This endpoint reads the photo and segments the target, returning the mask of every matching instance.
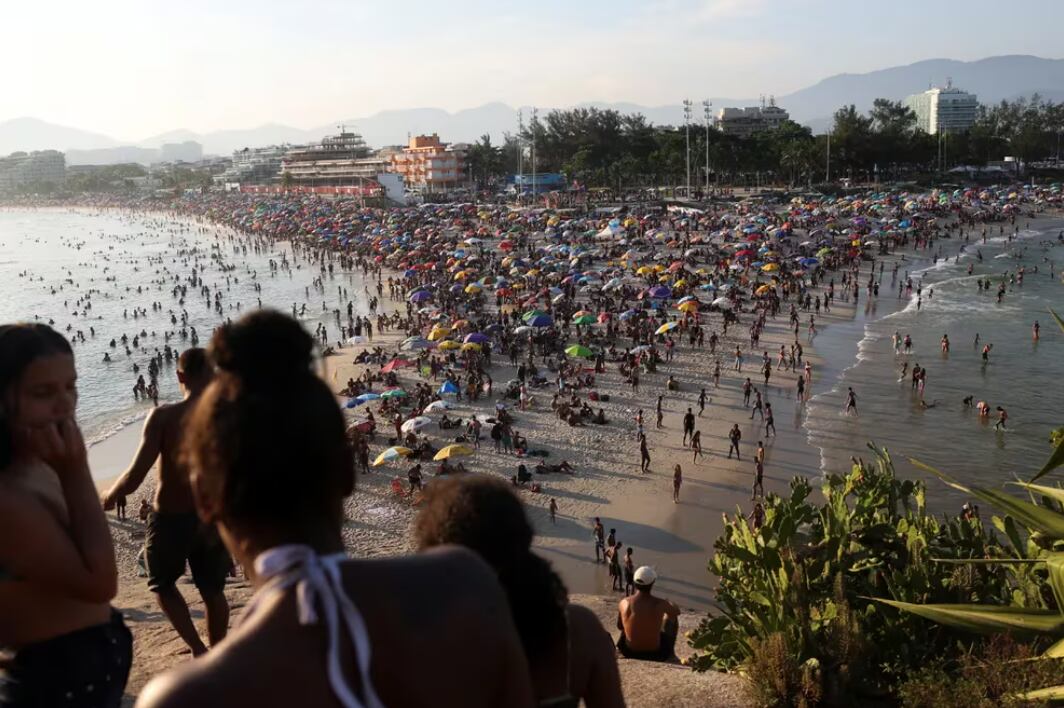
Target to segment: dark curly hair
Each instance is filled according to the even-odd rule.
[[[530,551],[534,534],[522,503],[507,484],[497,479],[480,476],[464,475],[444,480],[434,480],[427,489],[425,503],[416,521],[415,534],[420,549],[446,544],[462,545],[477,553],[494,568],[509,600],[514,621],[529,661],[536,662],[565,637],[568,590],[549,562]]]
[[[221,513],[226,520],[245,526],[268,526],[292,531],[329,519],[339,526],[342,519],[342,500],[352,491],[354,480],[353,458],[345,435],[344,419],[336,401],[326,384],[312,371],[314,340],[295,319],[275,311],[261,309],[215,331],[208,352],[218,371],[187,419],[183,454],[191,470],[219,492]]]
[[[14,453],[13,437],[9,420],[12,415],[7,409],[7,400],[12,388],[18,383],[26,369],[37,359],[57,354],[73,354],[70,344],[63,336],[47,325],[34,323],[0,324],[0,471],[11,464]]]

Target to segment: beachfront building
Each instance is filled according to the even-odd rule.
[[[233,152],[231,165],[215,178],[215,182],[228,188],[237,188],[242,184],[272,184],[278,181],[283,158],[294,147],[286,144],[257,148],[244,148]]]
[[[325,137],[320,144],[293,147],[286,151],[281,161],[280,182],[287,185],[312,187],[359,186],[369,181],[375,181],[378,174],[387,171],[390,165],[387,157],[372,153],[360,134],[343,131],[338,135]]]
[[[0,159],[0,192],[16,191],[21,188],[48,184],[55,186],[62,184],[66,174],[66,165],[64,153],[54,150],[28,152],[16,152]]]
[[[745,138],[759,132],[777,129],[790,118],[789,113],[785,110],[775,105],[774,98],[769,98],[767,105],[763,102],[761,106],[741,108],[735,107],[726,107],[719,110],[715,119],[715,127],[724,134],[741,138]]]
[[[975,124],[978,108],[978,101],[975,95],[953,87],[949,80],[945,88],[933,87],[922,93],[911,95],[905,100],[905,104],[916,114],[918,128],[928,134],[963,132]]]
[[[428,193],[442,193],[465,186],[464,161],[465,145],[450,145],[441,141],[437,133],[430,135],[420,135],[411,137],[406,147],[390,153],[391,170],[401,175],[408,188],[415,189]]]

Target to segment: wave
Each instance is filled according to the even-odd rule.
[[[143,420],[147,415],[148,411],[144,411],[123,417],[114,423],[106,427],[98,433],[92,436],[86,441],[87,447],[92,447],[101,443],[119,433],[128,427]]]

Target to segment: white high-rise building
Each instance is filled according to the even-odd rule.
[[[952,86],[950,81],[945,88],[934,87],[922,93],[911,95],[904,102],[917,115],[917,127],[930,135],[941,132],[958,132],[966,130],[974,125],[977,116],[978,102],[976,95],[965,92]]]

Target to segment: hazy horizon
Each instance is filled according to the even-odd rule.
[[[0,60],[10,67],[0,99],[0,121],[29,116],[134,142],[177,129],[199,132],[276,123],[307,129],[344,117],[366,117],[383,110],[434,107],[452,112],[498,101],[510,105],[564,106],[588,102],[631,102],[650,106],[676,104],[684,97],[784,95],[839,73],[861,73],[938,57],[968,61],[994,55],[1025,54],[1054,58],[1061,52],[1058,28],[1064,18],[1064,4],[1045,0],[1014,1],[1006,14],[988,0],[973,0],[959,9],[906,0],[879,6],[833,0],[586,0],[582,4],[543,0],[533,7],[503,7],[478,0],[460,0],[444,5],[417,0],[403,5],[317,0],[299,4],[234,0],[221,9],[203,0],[190,0],[184,4],[114,0],[99,6],[61,0],[56,4],[22,4],[7,10],[11,31],[0,48]]]

